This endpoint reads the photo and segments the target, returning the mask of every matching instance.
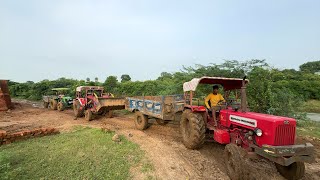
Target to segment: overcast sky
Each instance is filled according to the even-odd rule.
[[[108,75],[115,75],[119,77],[123,74],[129,74],[133,80],[140,80],[155,79],[162,71],[171,72],[179,71],[183,65],[190,66],[197,64],[221,63],[225,59],[233,60],[264,59],[269,63],[279,68],[296,68],[305,61],[320,60],[320,0],[270,0],[266,1],[248,0],[202,0],[198,1],[176,0],[113,0],[89,0],[85,1],[77,0],[0,0],[0,79],[7,79],[22,82],[29,80],[38,81],[45,79],[55,79],[62,77],[81,79],[98,77],[103,82]]]

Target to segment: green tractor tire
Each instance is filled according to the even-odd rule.
[[[60,101],[57,105],[57,110],[59,111],[63,111],[65,108],[64,104],[61,102]]]
[[[53,110],[57,110],[57,104],[58,104],[57,100],[52,99],[50,102],[50,108]]]

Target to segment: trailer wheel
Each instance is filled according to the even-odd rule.
[[[112,110],[108,110],[108,112],[107,110],[105,114],[106,118],[112,118],[113,116],[113,111]]]
[[[148,116],[143,114],[139,111],[136,111],[135,114],[135,124],[136,128],[140,130],[144,130],[147,129],[148,123]]]
[[[43,100],[43,104],[44,108],[48,108],[49,107],[49,103],[44,101]]]
[[[63,103],[61,102],[60,101],[57,105],[57,110],[59,111],[63,111],[65,109]]]
[[[226,165],[227,173],[231,180],[236,180],[247,179],[250,177],[245,177],[243,166],[245,166],[243,158],[245,153],[243,149],[234,144],[227,144],[224,151],[224,156]]]
[[[93,117],[92,113],[93,112],[89,109],[88,108],[85,112],[85,120],[90,121],[92,120],[92,115]]]
[[[198,113],[192,113],[192,111],[188,109],[183,112],[181,119],[180,128],[183,140],[184,145],[188,148],[191,149],[196,149],[201,148],[205,140],[205,132],[206,130],[204,120],[202,115]]]
[[[275,163],[277,169],[280,174],[287,179],[293,180],[297,180],[302,178],[304,176],[305,172],[305,164],[302,162],[295,162],[288,166],[283,166],[279,164]]]
[[[73,102],[73,107],[74,115],[77,119],[77,117],[81,117],[84,116],[84,110],[82,109],[81,111],[80,107],[81,108],[80,102],[77,100]]]
[[[57,103],[59,103],[55,100],[53,98],[50,102],[50,106],[52,110],[57,110]]]

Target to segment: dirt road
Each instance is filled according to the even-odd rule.
[[[199,150],[190,150],[185,148],[182,144],[178,126],[173,124],[168,124],[164,126],[157,125],[156,123],[151,121],[151,125],[147,130],[143,131],[135,130],[132,115],[122,115],[116,114],[114,118],[108,118],[101,117],[88,123],[82,118],[75,120],[73,118],[72,110],[68,110],[61,112],[53,111],[36,107],[36,105],[17,104],[17,108],[9,112],[0,112],[0,129],[13,132],[23,129],[27,129],[39,127],[55,127],[63,131],[70,131],[74,125],[81,125],[95,127],[105,127],[125,136],[130,140],[140,145],[145,152],[148,158],[154,165],[154,172],[151,174],[157,179],[229,179],[224,168],[223,152],[224,146],[211,142],[206,142],[203,148]],[[264,160],[257,162],[249,162],[243,165],[248,171],[253,179],[284,179],[277,172],[273,164]],[[310,140],[312,144],[317,145],[317,163],[310,165],[306,164],[307,172],[305,179],[320,179],[320,142],[316,140]],[[135,169],[132,172],[134,179],[139,179],[139,172],[135,177]]]

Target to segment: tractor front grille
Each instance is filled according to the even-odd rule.
[[[293,145],[295,140],[295,126],[289,124],[287,125],[283,124],[285,125],[280,125],[276,128],[275,141],[274,145],[278,146],[287,145]]]

